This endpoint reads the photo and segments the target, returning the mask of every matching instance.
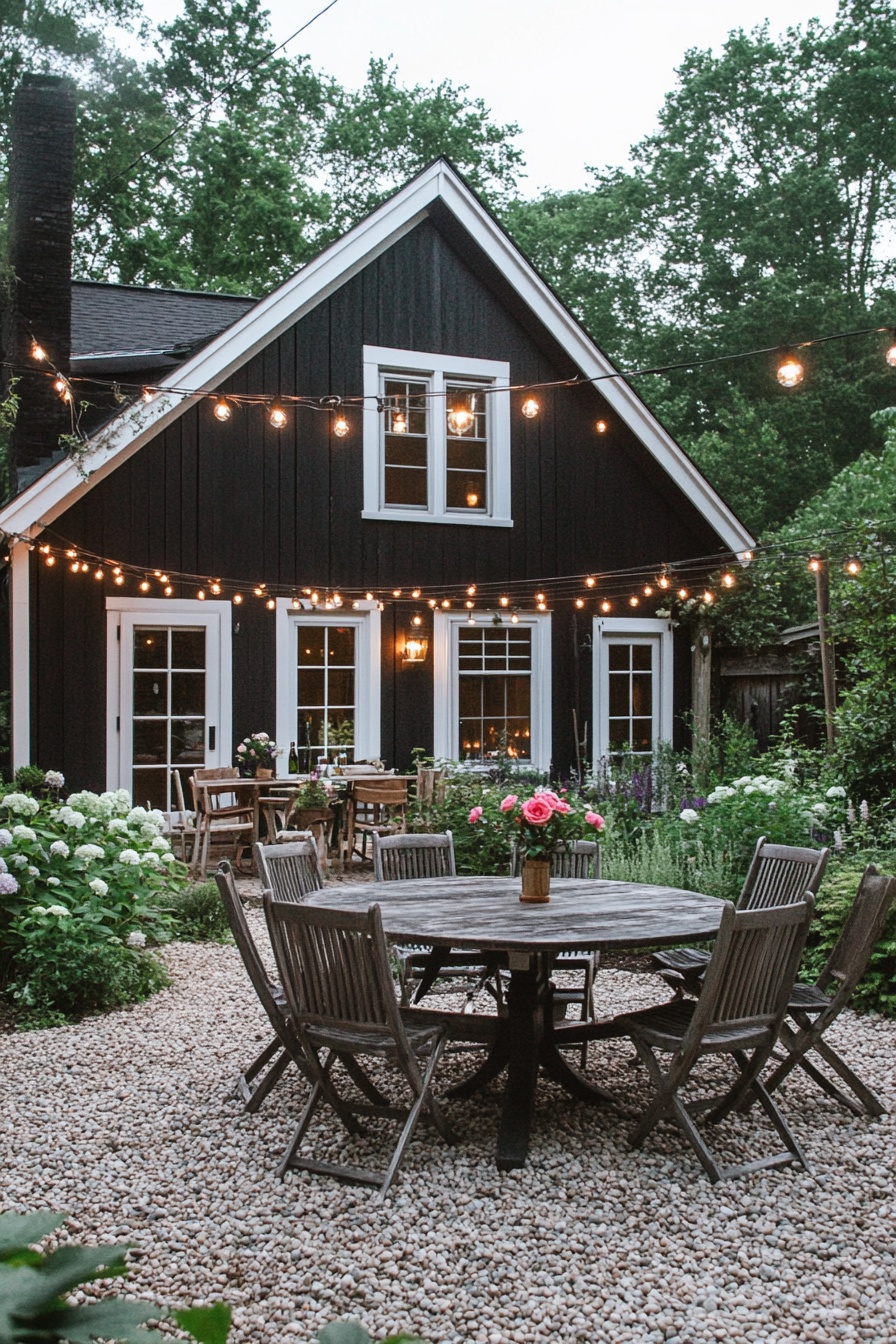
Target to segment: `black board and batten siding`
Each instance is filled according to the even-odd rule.
[[[228,425],[217,424],[208,402],[193,408],[59,517],[52,533],[87,550],[134,565],[247,581],[353,589],[533,579],[603,570],[711,553],[720,543],[704,519],[614,416],[593,386],[540,391],[541,414],[533,421],[519,415],[519,394],[512,402],[512,528],[362,520],[362,437],[359,410],[348,410],[352,433],[342,441],[331,435],[329,415],[300,407],[280,433],[270,428],[260,407],[238,408]],[[574,376],[569,360],[467,238],[462,258],[450,218],[437,211],[241,368],[221,391],[357,395],[361,389],[363,344],[510,361],[511,383],[535,383]],[[102,788],[106,773],[105,595],[132,592],[44,566],[32,555],[33,760],[59,768],[78,786]],[[383,614],[382,753],[388,763],[406,767],[413,747],[432,747],[432,658],[419,667],[395,659],[411,613],[388,603]],[[274,616],[251,596],[233,612],[234,739],[276,722]],[[571,707],[591,723],[590,614],[576,613],[570,600],[558,604],[553,615],[554,762],[563,771],[575,758]],[[676,713],[685,707],[689,679],[676,674]],[[593,429],[599,415],[610,420],[610,433],[600,438]]]

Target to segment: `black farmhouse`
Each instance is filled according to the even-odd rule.
[[[405,767],[415,749],[476,764],[502,752],[541,769],[570,770],[586,741],[589,762],[623,747],[646,752],[663,739],[681,739],[676,718],[689,702],[690,658],[687,633],[672,627],[662,589],[644,594],[649,579],[696,557],[730,559],[753,544],[750,535],[593,342],[449,164],[439,160],[265,299],[259,301],[91,284],[74,284],[70,385],[77,396],[91,377],[109,402],[114,380],[127,395],[75,455],[58,455],[18,475],[18,491],[0,512],[0,526],[10,539],[14,760],[61,768],[72,787],[129,788],[137,801],[166,805],[171,769],[231,763],[240,737],[260,729],[297,748],[302,768],[339,755]]]

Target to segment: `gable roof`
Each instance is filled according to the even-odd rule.
[[[189,387],[207,393],[420,223],[438,203],[446,207],[512,286],[586,378],[604,377],[600,394],[692,502],[728,550],[737,551],[753,547],[752,536],[624,379],[608,376],[618,372],[450,164],[440,158],[377,209],[177,367],[176,375],[159,381],[160,390],[152,402],[131,404],[92,438],[78,464],[69,458],[57,463],[0,510],[0,528],[9,533],[37,533],[180,416],[197,398],[165,390],[166,386]]]

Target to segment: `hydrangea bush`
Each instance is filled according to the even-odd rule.
[[[187,869],[171,853],[162,813],[133,805],[126,789],[99,794],[84,792],[72,793],[65,803],[39,799],[15,790],[0,798],[0,980],[16,1005],[36,1022],[49,1022],[88,1010],[140,999],[167,982],[164,969],[147,948],[170,938],[173,923],[165,905],[171,891],[184,887]]]

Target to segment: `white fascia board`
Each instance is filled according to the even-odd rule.
[[[425,218],[433,201],[441,199],[587,378],[597,378],[617,371],[448,164],[440,159],[181,366],[167,384],[211,390]],[[0,529],[8,533],[22,533],[32,526],[45,526],[191,406],[193,399],[165,393],[163,384],[153,403],[134,405],[98,434],[84,462],[91,478],[85,481],[73,461],[60,462],[0,512]],[[754,547],[756,541],[624,380],[615,376],[601,383],[601,394],[690,500],[732,553]]]

